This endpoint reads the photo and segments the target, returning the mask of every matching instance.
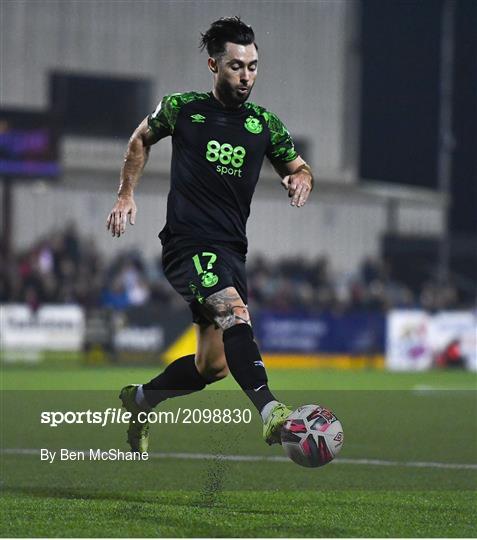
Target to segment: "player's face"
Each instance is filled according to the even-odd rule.
[[[232,105],[239,105],[245,102],[248,98],[254,84],[257,73],[258,57],[257,51],[254,44],[244,45],[235,44],[230,42],[226,44],[225,53],[217,60],[216,65],[217,72],[215,79],[215,87],[218,93],[224,100]]]

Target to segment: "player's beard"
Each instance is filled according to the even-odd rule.
[[[222,101],[230,107],[238,107],[242,105],[248,98],[250,94],[253,87],[253,84],[248,87],[248,92],[243,94],[239,92],[237,87],[230,84],[225,80],[217,81],[216,89],[217,93],[220,97]]]

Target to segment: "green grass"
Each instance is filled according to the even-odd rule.
[[[307,402],[320,402],[333,408],[344,424],[345,444],[339,460],[318,470],[301,468],[291,462],[255,461],[228,462],[217,458],[195,460],[155,456],[145,462],[41,461],[37,454],[1,453],[0,458],[2,496],[0,500],[0,534],[4,537],[444,537],[475,537],[477,470],[409,466],[409,462],[434,462],[448,464],[477,464],[477,400],[475,375],[462,372],[390,373],[373,371],[343,372],[312,370],[278,370],[269,372],[271,384],[283,400],[295,406]],[[9,367],[2,369],[2,449],[49,449],[126,448],[124,425],[64,425],[54,428],[40,424],[40,411],[97,410],[118,406],[117,389],[128,383],[149,380],[156,370],[141,368],[85,368],[71,366],[62,370],[43,367]],[[260,423],[255,414],[250,424],[230,425],[156,425],[151,427],[151,451],[276,457],[284,457],[281,447],[267,447],[260,439]],[[160,409],[251,407],[231,378],[216,384],[205,392],[165,402]],[[400,463],[392,465],[351,462],[364,459]]]
[[[271,387],[278,390],[322,389],[329,390],[401,390],[412,389],[417,386],[424,385],[436,388],[459,389],[477,389],[477,374],[460,371],[439,371],[412,373],[405,372],[391,373],[384,371],[344,371],[313,369],[268,370]],[[114,390],[132,382],[144,382],[149,380],[162,370],[162,367],[82,367],[71,365],[63,369],[31,366],[17,367],[6,366],[1,370],[0,385],[2,389],[36,390],[41,389],[69,389]],[[212,386],[214,390],[237,389],[237,383],[229,377]]]
[[[450,492],[431,493],[425,492],[379,492],[379,499],[374,491],[343,492],[339,491],[324,491],[310,494],[297,491],[279,492],[223,492],[219,500],[213,503],[204,502],[199,494],[184,492],[137,491],[133,494],[83,493],[60,492],[55,493],[41,492],[33,494],[9,494],[2,500],[3,528],[5,536],[70,537],[326,537],[469,537],[475,536],[475,499],[466,493]]]

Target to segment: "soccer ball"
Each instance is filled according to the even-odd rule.
[[[332,411],[321,406],[312,404],[301,406],[289,415],[281,430],[281,441],[286,454],[294,462],[305,467],[320,467],[332,461],[342,448],[344,439],[342,425]]]

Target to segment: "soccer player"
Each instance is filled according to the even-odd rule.
[[[128,216],[131,225],[135,223],[136,209],[133,194],[153,144],[168,136],[172,137],[171,185],[168,197],[166,224],[159,236],[163,245],[162,260],[165,276],[174,288],[189,304],[197,335],[197,353],[177,359],[147,384],[125,386],[119,395],[123,405],[132,415],[128,431],[128,441],[133,451],[147,451],[149,425],[135,420],[140,412],[150,410],[165,399],[198,391],[223,378],[230,372],[264,419],[263,436],[268,444],[280,443],[280,429],[291,411],[277,400],[269,388],[265,367],[255,341],[248,309],[245,261],[247,249],[246,224],[254,191],[265,155],[271,161],[291,199],[291,206],[299,208],[305,204],[313,187],[313,176],[310,168],[297,153],[288,130],[276,115],[260,106],[247,101],[256,79],[258,66],[258,51],[253,30],[237,17],[216,20],[202,37],[201,44],[208,52],[208,66],[213,78],[213,89],[209,93],[189,92],[165,96],[155,110],[136,129],[130,139],[121,173],[118,198],[107,220],[107,226],[114,238],[124,234]]]

